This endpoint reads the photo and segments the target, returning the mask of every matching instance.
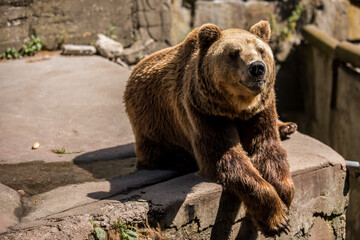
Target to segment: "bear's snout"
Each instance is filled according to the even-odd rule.
[[[250,74],[254,77],[258,79],[263,77],[265,75],[266,71],[266,67],[264,63],[260,61],[256,61],[256,62],[251,63],[249,67]]]

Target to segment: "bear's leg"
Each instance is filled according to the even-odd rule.
[[[178,172],[183,173],[193,172],[197,170],[196,162],[194,158],[184,150],[179,147],[157,143],[145,137],[137,137],[135,144],[135,149],[138,160],[137,165],[137,169],[160,169],[173,170]]]
[[[281,200],[273,186],[264,179],[253,165],[240,144],[240,140],[236,125],[233,121],[218,117],[204,117],[194,114],[192,121],[195,127],[192,138],[192,144],[199,167],[199,174],[214,180],[222,184],[226,190],[237,196],[242,200],[253,217],[256,224],[263,233],[267,236],[272,236],[288,231],[288,220],[286,212],[286,207]]]
[[[263,178],[274,186],[278,194],[287,207],[289,207],[294,196],[295,190],[291,175],[287,158],[286,150],[281,146],[278,131],[276,108],[272,105],[271,107],[258,114],[248,121],[241,124],[242,140],[245,149],[250,157],[253,164],[261,174]]]

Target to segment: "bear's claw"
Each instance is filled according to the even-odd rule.
[[[272,226],[268,224],[268,222],[257,223],[260,228],[265,237],[270,237],[279,236],[283,233],[287,234],[286,235],[290,232],[291,226],[289,223],[290,221],[289,217],[288,217],[285,209],[283,209],[283,213],[279,216],[277,217],[273,216],[273,218],[277,218],[276,222],[278,223],[273,223],[273,225]]]

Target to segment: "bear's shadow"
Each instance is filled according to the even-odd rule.
[[[76,157],[72,162],[92,174],[95,179],[106,179],[110,184],[110,192],[96,192],[88,193],[88,197],[101,200],[111,198],[121,193],[118,188],[119,182],[124,180],[131,175],[117,177],[112,179],[111,176],[114,174],[106,174],[106,172],[115,172],[114,166],[117,168],[128,167],[132,160],[134,165],[136,156],[134,149],[134,143],[122,145],[105,149],[101,149],[91,152],[85,153]],[[257,230],[254,226],[249,215],[242,219],[237,221],[236,217],[241,205],[241,201],[234,196],[226,192],[222,192],[214,225],[211,230],[210,239],[213,240],[234,238],[233,226],[241,223],[240,229],[238,231],[236,239],[247,239],[252,240],[257,238],[258,234]],[[188,194],[192,191],[193,185],[188,185],[187,187],[182,187],[176,199],[182,199],[172,206],[172,211],[166,213],[165,221],[169,223],[173,222],[180,208],[183,204]],[[131,174],[141,174],[141,170]],[[195,220],[196,216],[189,216]],[[99,164],[101,164],[101,172],[99,169]],[[181,176],[178,174],[173,176],[176,177]],[[150,220],[153,216],[148,216]],[[130,163],[128,159],[132,159]]]

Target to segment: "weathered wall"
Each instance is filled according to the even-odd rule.
[[[311,22],[327,33],[341,40],[348,39],[351,30],[351,35],[356,35],[356,24],[358,21],[356,6],[351,5],[349,0],[340,0],[328,1],[322,0],[314,1],[310,0],[274,1],[255,1],[233,0],[224,0],[220,1],[210,0],[174,0],[173,3],[174,12],[183,16],[190,15],[191,20],[188,20],[189,17],[176,19],[186,24],[190,23],[193,27],[197,27],[205,23],[213,23],[223,28],[228,28],[235,27],[247,29],[256,22],[262,19],[270,20],[270,14],[274,14],[278,22],[282,22],[286,21],[290,14],[300,2],[304,4],[305,9],[299,24],[303,25]],[[174,39],[175,42],[179,42],[182,39]],[[178,29],[180,32],[184,29]]]
[[[192,28],[208,22],[212,22],[224,28],[237,27],[247,29],[253,24],[262,19],[269,19],[270,14],[274,13],[279,22],[284,22],[295,7],[300,1],[249,1],[235,0],[213,1],[191,0],[138,0],[134,1],[128,0],[106,0],[102,1],[94,0],[81,1],[59,0],[0,0],[0,53],[8,47],[20,48],[22,44],[28,40],[32,33],[44,39],[45,48],[52,50],[59,49],[63,43],[80,44],[90,44],[94,42],[97,33],[110,33],[111,23],[116,27],[112,31],[125,47],[130,46],[135,40],[152,38],[159,44],[159,48],[167,46],[163,43],[174,45],[182,41]],[[359,35],[357,30],[359,8],[350,4],[348,0],[324,1],[302,0],[306,10],[301,19],[300,24],[312,23],[338,39],[358,39]],[[285,52],[279,59],[285,59],[292,44],[279,44],[280,50]],[[296,37],[294,41],[298,41]]]
[[[335,96],[335,102],[330,117],[331,124],[330,131],[330,145],[348,159],[353,160],[360,161],[359,157],[360,155],[360,127],[359,123],[360,117],[360,71],[357,71],[353,68],[347,66],[346,64],[342,63],[337,69],[337,81],[336,83],[337,87],[334,92]]]
[[[359,161],[360,147],[360,127],[358,123],[360,118],[360,73],[359,69],[360,65],[360,46],[346,42],[341,42],[321,31],[313,26],[307,26],[303,32],[305,42],[301,47],[302,53],[298,63],[302,68],[303,74],[301,74],[302,82],[302,90],[304,102],[304,111],[300,112],[289,112],[285,115],[287,118],[297,122],[302,131],[322,141],[332,147],[346,159],[355,161]],[[355,178],[352,173],[350,176],[350,201],[349,210],[347,216],[348,239],[356,239],[360,232],[360,228],[358,222],[360,216],[359,199],[360,187],[359,189],[360,178]]]
[[[116,27],[111,31],[117,35],[119,41],[126,46],[131,45],[136,40],[140,38],[151,38],[160,43],[165,43],[169,35],[171,25],[170,0],[149,0],[151,1],[139,0],[135,1],[129,0],[106,0],[102,1],[94,0],[81,0],[77,1],[65,0],[0,0],[0,52],[2,52],[8,47],[20,48],[32,33],[43,39],[45,48],[52,50],[59,49],[62,43],[85,44],[90,44],[95,40],[98,33],[105,33],[109,34],[111,23]]]
[[[357,160],[360,153],[360,127],[357,123],[360,118],[360,79],[360,47],[346,42],[340,42],[312,26],[309,26],[304,29],[304,35],[306,42],[303,48],[304,51],[302,63],[305,67],[305,73],[303,76],[304,99],[306,122],[301,122],[304,131],[319,139],[333,147],[347,159]]]

